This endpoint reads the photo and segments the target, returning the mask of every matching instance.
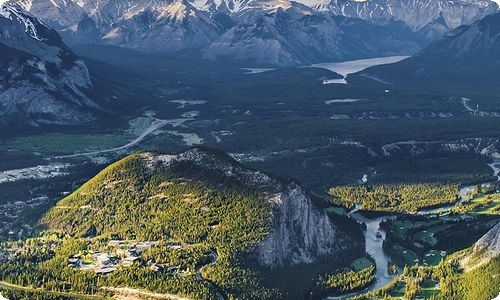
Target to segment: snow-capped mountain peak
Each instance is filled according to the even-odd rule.
[[[193,10],[189,10],[185,4],[182,1],[178,0],[173,2],[173,3],[161,10],[160,14],[158,18],[158,19],[167,18],[168,18],[175,21],[182,22],[186,16],[186,15],[195,16],[195,12]]]
[[[247,59],[256,55],[261,63],[290,63],[299,64],[316,62],[320,59],[337,60],[364,58],[376,56],[413,54],[426,44],[461,25],[468,25],[500,9],[492,0],[462,0],[458,1],[438,0],[36,0],[9,0],[14,5],[29,10],[59,32],[65,41],[70,44],[104,43],[150,52],[175,52],[187,49],[199,50],[207,57],[215,58],[224,56],[233,59]],[[253,23],[258,20],[263,27],[255,27]],[[377,34],[380,39],[372,40]],[[264,19],[258,16],[270,15]]]

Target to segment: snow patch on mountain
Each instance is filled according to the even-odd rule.
[[[168,17],[173,20],[180,22],[182,22],[186,16],[187,12],[187,8],[185,4],[180,1],[175,1],[170,5],[166,7],[164,11],[160,14],[158,18],[161,18]],[[191,16],[195,16],[195,13],[196,12],[192,11],[188,14]]]
[[[3,17],[11,20],[15,17],[20,23],[24,24],[25,30],[26,33],[33,38],[39,41],[45,40],[37,33],[37,30],[34,23],[33,23],[31,19],[22,14],[19,10],[13,7],[5,5],[2,5],[0,11],[0,16],[4,16]],[[15,16],[11,16],[12,13]],[[42,23],[42,25],[46,25]]]

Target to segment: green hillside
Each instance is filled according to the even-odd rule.
[[[40,220],[47,228],[64,231],[75,237],[99,237],[113,239],[144,240],[172,239],[184,243],[208,243],[228,256],[231,251],[222,249],[223,245],[227,245],[227,238],[230,237],[232,251],[242,251],[254,243],[262,240],[269,229],[269,216],[271,205],[262,194],[270,187],[264,187],[260,190],[252,189],[234,179],[228,178],[216,170],[205,169],[190,162],[178,162],[171,166],[148,169],[141,154],[134,154],[113,164],[69,196],[60,201]]]
[[[251,173],[220,153],[211,153],[205,158],[211,166],[207,167],[191,158],[167,164],[148,161],[157,157],[150,153],[137,153],[129,156],[111,165],[70,195],[60,201],[44,215],[39,224],[41,237],[28,240],[19,245],[22,254],[0,266],[0,273],[5,282],[49,291],[104,295],[116,292],[115,288],[125,287],[163,294],[173,294],[196,299],[217,299],[220,292],[226,298],[251,299],[279,298],[276,290],[264,288],[257,272],[244,266],[252,246],[264,240],[270,231],[272,207],[268,194],[277,187],[265,183],[259,187],[249,184],[239,177],[226,175],[222,168],[236,169]],[[145,245],[138,258],[120,257],[122,252],[136,244]],[[120,262],[99,267],[98,254]],[[71,259],[82,259],[80,266],[73,268],[67,267]],[[124,267],[127,259],[133,260],[132,266]],[[16,269],[23,269],[23,276],[18,276]],[[106,277],[99,274],[112,270]],[[111,239],[117,246],[111,246]],[[148,241],[155,245],[149,246]]]

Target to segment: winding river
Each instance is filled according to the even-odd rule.
[[[365,251],[374,259],[376,267],[376,282],[372,285],[364,290],[342,295],[330,296],[324,299],[332,300],[343,299],[368,292],[382,287],[390,283],[395,276],[388,274],[388,264],[391,260],[384,252],[382,245],[386,237],[386,232],[379,227],[380,223],[394,217],[390,216],[384,216],[373,219],[369,219],[356,212],[360,209],[358,204],[355,207],[347,216],[354,219],[359,222],[366,224],[366,231],[364,232],[365,240]],[[470,191],[475,187],[473,186],[463,186],[459,192],[459,200],[455,203],[444,207],[422,210],[417,213],[420,214],[434,214],[439,212],[443,212],[452,208],[456,205],[467,199]],[[497,176],[497,181],[500,181],[500,158],[496,158],[493,162],[487,165],[493,170],[493,176]]]

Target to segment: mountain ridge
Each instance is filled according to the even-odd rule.
[[[310,264],[327,257],[333,258],[337,255],[363,255],[360,245],[363,238],[360,230],[358,237],[354,237],[340,229],[325,212],[316,209],[307,195],[293,179],[270,176],[262,172],[248,169],[223,152],[206,148],[197,147],[175,154],[141,152],[133,154],[112,164],[71,194],[58,202],[40,220],[39,227],[49,231],[63,232],[75,239],[154,241],[160,244],[177,245],[190,251],[209,251],[216,261],[202,271],[203,278],[212,282],[229,297],[247,297],[249,293],[262,293],[257,299],[276,299],[254,274],[304,264]],[[186,282],[188,288],[194,282]],[[194,261],[196,265],[207,264]],[[234,278],[228,274],[239,274]]]
[[[226,58],[282,65],[306,65],[312,62],[335,61],[392,55],[413,54],[427,43],[451,29],[464,24],[469,24],[499,9],[495,2],[471,0],[460,2],[420,0],[416,1],[375,0],[371,1],[244,1],[154,0],[146,2],[138,0],[131,1],[117,0],[69,1],[53,0],[10,0],[10,2],[31,12],[58,30],[68,44],[96,43],[116,45],[148,52],[175,52],[190,49],[201,50],[207,59]],[[264,38],[247,26],[265,20],[268,35]],[[354,26],[330,20],[336,17],[343,17],[362,27],[363,31],[356,31]],[[307,22],[308,17],[318,17],[322,22]],[[385,41],[378,46],[377,40]],[[394,47],[389,51],[386,46]],[[342,52],[338,49],[347,49]]]
[[[375,78],[380,82],[385,82],[390,86],[399,85],[412,88],[453,89],[459,89],[463,86],[472,86],[493,89],[498,86],[496,76],[500,63],[500,13],[494,13],[470,25],[461,26],[451,31],[447,34],[433,42],[416,54],[411,57],[394,64],[371,67],[349,77],[352,82],[369,82],[368,78]]]

